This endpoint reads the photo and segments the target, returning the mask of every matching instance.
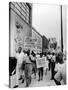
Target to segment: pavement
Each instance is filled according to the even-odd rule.
[[[49,71],[48,71],[46,76],[44,73],[43,78],[43,80],[39,81],[38,80],[38,74],[36,74],[36,78],[35,79],[33,74],[32,76],[32,80],[31,83],[29,87],[38,87],[51,86],[55,86],[56,85],[54,81],[55,80],[50,80],[51,76],[51,72]],[[11,87],[12,85],[11,89],[16,83],[15,78],[17,77],[13,76],[11,78]],[[26,84],[24,83],[26,82],[22,83],[21,84],[21,80],[20,83],[19,88],[21,88],[25,87]]]
[[[49,71],[46,76],[44,73],[43,80],[39,81],[38,80],[38,75],[36,79],[32,79],[32,83],[31,83],[30,87],[38,87],[51,86],[55,86],[56,85],[54,81],[55,80],[50,80],[51,76],[50,71]]]

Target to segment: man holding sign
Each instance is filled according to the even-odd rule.
[[[38,70],[39,80],[37,81],[43,80],[43,68],[45,65],[45,58],[41,56],[44,56],[42,55],[44,54],[40,53],[40,57],[37,57],[36,61]]]

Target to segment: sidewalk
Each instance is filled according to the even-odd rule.
[[[38,75],[36,75],[36,79],[33,78],[31,83],[30,87],[38,87],[51,86],[55,86],[56,85],[54,81],[55,80],[50,80],[50,75],[51,77],[50,72],[49,70],[46,76],[44,74],[43,79],[44,80],[38,81]],[[21,84],[20,87],[23,87],[24,84]]]
[[[51,74],[50,71],[48,71],[47,75],[45,75],[43,76],[43,80],[40,81],[38,81],[38,74],[36,75],[36,79],[34,79],[34,77],[32,78],[32,81],[31,81],[30,87],[43,87],[43,86],[54,86],[57,85],[55,84],[54,80],[50,80]],[[16,77],[15,76],[11,76],[11,85],[12,85],[12,87],[15,85],[16,81],[15,80]],[[25,87],[25,82],[23,84],[22,83],[20,83],[20,85],[19,86],[20,88]],[[21,82],[21,81],[20,81]]]

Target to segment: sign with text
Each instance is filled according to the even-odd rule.
[[[24,40],[24,48],[33,49],[31,48],[36,48],[36,45],[37,39],[33,39],[32,37],[26,37]]]
[[[45,58],[39,58],[36,60],[37,66],[37,68],[44,67],[45,67]]]

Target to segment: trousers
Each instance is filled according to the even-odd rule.
[[[26,82],[26,87],[27,87],[31,84],[31,80],[32,70],[32,64],[30,63],[26,63],[25,66],[25,70],[24,68]]]

